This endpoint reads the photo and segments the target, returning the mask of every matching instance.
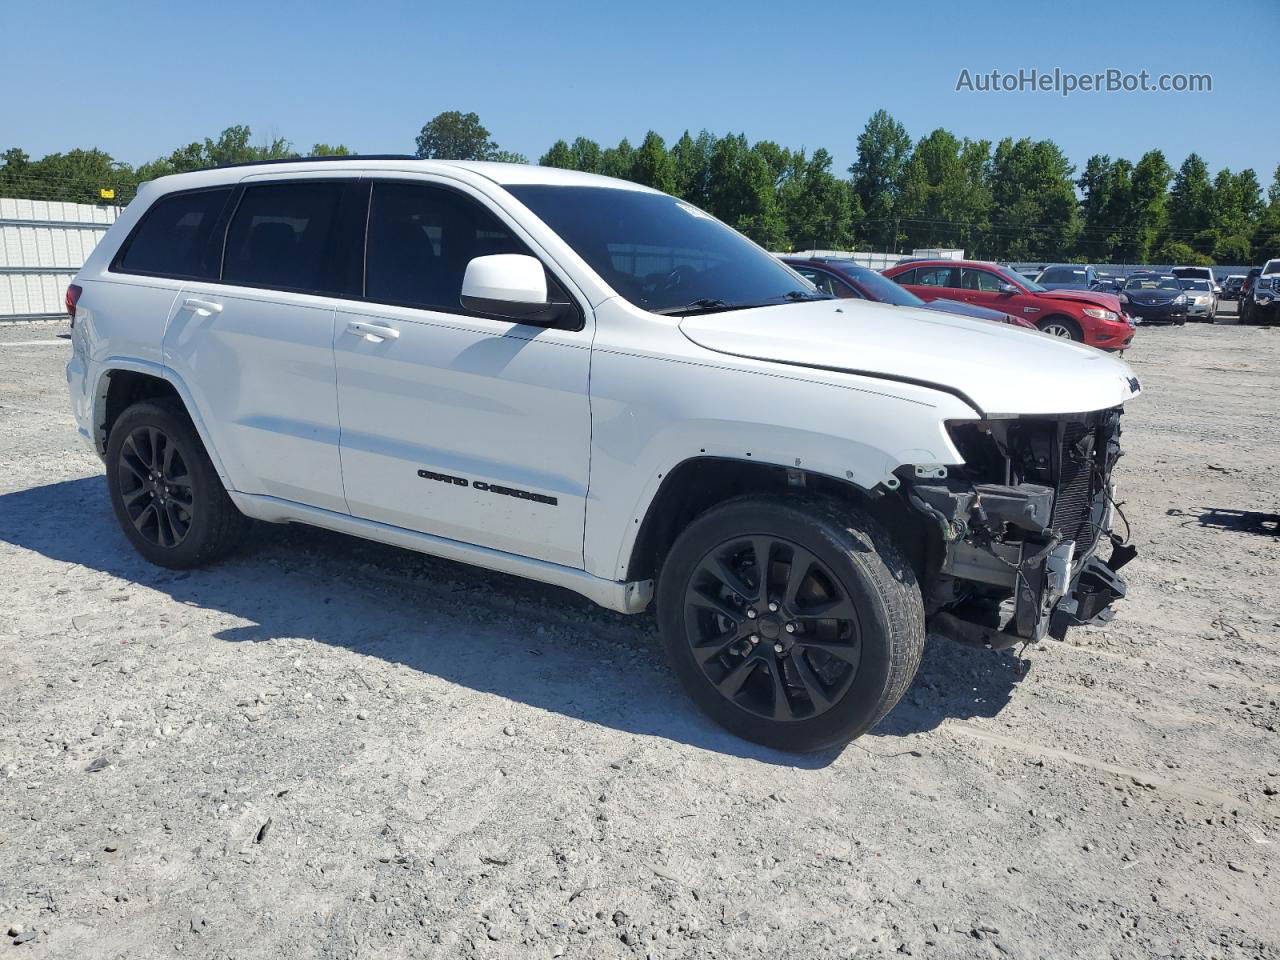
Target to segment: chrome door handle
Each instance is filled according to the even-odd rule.
[[[397,339],[400,335],[400,331],[387,325],[355,321],[350,321],[346,327],[346,333],[361,337],[370,342],[380,342]]]
[[[199,315],[204,316],[210,316],[222,312],[223,308],[222,304],[217,302],[193,297],[186,297],[183,302],[186,307],[190,308]]]

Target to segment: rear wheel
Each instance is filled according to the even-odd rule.
[[[762,497],[731,501],[703,514],[683,531],[665,560],[659,581],[658,614],[671,665],[690,696],[711,718],[743,738],[784,750],[809,751],[844,743],[871,729],[901,698],[918,669],[925,637],[923,606],[914,574],[885,531],[873,519],[832,500]]]
[[[108,491],[117,520],[129,541],[148,561],[166,567],[182,569],[200,566],[229,554],[241,543],[251,524],[231,502],[192,423],[180,406],[169,401],[141,402],[125,410],[112,427],[106,451]]]
[[[1045,317],[1037,323],[1038,329],[1050,335],[1079,342],[1083,342],[1083,335],[1079,325],[1069,318],[1058,316]]]

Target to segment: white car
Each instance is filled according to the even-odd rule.
[[[1211,323],[1215,321],[1219,305],[1219,296],[1216,288],[1208,280],[1192,278],[1179,278],[1179,283],[1186,297],[1186,311],[1188,319],[1201,319]]]
[[[674,670],[702,709],[739,735],[779,747],[807,751],[843,742],[873,727],[911,684],[928,631],[1004,647],[1107,619],[1125,587],[1115,572],[1133,552],[1109,534],[1122,405],[1140,392],[1130,368],[1110,355],[1031,331],[927,311],[829,298],[747,239],[688,203],[628,182],[532,166],[381,157],[236,166],[170,177],[144,185],[68,289],[74,351],[66,372],[79,431],[105,461],[110,502],[128,540],[153,563],[189,568],[230,553],[252,519],[316,525],[566,587],[614,610],[636,614],[653,602]]]

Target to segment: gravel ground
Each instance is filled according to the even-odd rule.
[[[833,958],[897,953],[933,957],[1280,957],[1280,535],[1250,511],[1280,511],[1280,330],[1224,325],[1142,330],[1130,357],[1147,393],[1131,406],[1119,483],[1141,555],[1126,571],[1131,593],[1114,622],[1014,656],[933,642],[908,697],[877,730],[841,752],[800,759],[740,743],[700,719],[657,655],[651,619],[614,616],[564,592],[318,531],[265,527],[245,555],[209,570],[176,574],[145,565],[127,546],[108,513],[101,465],[76,439],[65,393],[60,325],[0,327],[0,771],[0,935],[0,954],[66,958],[630,957]]]

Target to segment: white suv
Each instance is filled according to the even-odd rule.
[[[819,749],[864,733],[895,705],[916,672],[927,631],[1003,648],[1106,618],[1125,587],[1114,572],[1133,552],[1109,535],[1121,405],[1140,391],[1128,366],[1107,354],[1027,330],[928,311],[829,298],[747,239],[688,203],[628,182],[529,166],[379,157],[237,166],[170,177],[145,185],[68,289],[75,352],[66,372],[80,432],[105,460],[110,501],[128,540],[153,563],[190,568],[229,553],[254,520],[307,523],[564,586],[616,611],[641,612],[656,596],[657,616],[674,669],[700,707],[737,734],[785,749]]]

